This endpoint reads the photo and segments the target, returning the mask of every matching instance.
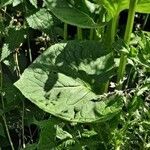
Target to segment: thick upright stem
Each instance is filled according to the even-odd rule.
[[[94,29],[90,29],[90,40],[93,40],[94,34],[95,29],[94,31]]]
[[[112,20],[110,26],[110,30],[107,32],[109,32],[108,36],[110,37],[109,41],[107,41],[107,45],[109,45],[107,47],[111,49],[112,49],[112,45],[115,39],[116,32],[118,23],[118,19],[119,15],[118,13]],[[101,92],[107,93],[108,92],[109,82],[110,81],[106,82],[103,86],[103,91]]]
[[[78,27],[77,28],[77,36],[78,40],[82,40],[83,38],[82,33],[82,29]]]
[[[113,19],[111,23],[111,27],[110,36],[110,47],[112,47],[113,42],[114,42],[117,28],[118,24],[118,22],[119,14],[117,14]]]
[[[135,11],[138,0],[130,0],[129,10],[128,14],[128,18],[127,22],[126,29],[124,37],[124,42],[125,40],[126,44],[129,44],[131,35],[133,28],[134,21]]]
[[[64,40],[67,41],[68,35],[68,26],[65,22],[64,24]]]
[[[129,44],[131,35],[133,28],[134,21],[135,11],[136,5],[138,1],[139,0],[130,0],[129,8],[128,17],[126,28],[124,37],[124,41],[128,46]],[[127,61],[127,54],[123,52],[121,54],[119,67],[118,72],[117,83],[118,85],[117,89],[120,89],[118,90],[122,89],[122,84],[120,83],[123,79],[125,71],[125,69]]]
[[[106,41],[104,41],[106,46],[108,46],[106,47],[111,49],[112,47],[113,42],[114,42],[117,29],[118,23],[119,14],[115,14],[117,15],[115,16],[114,17],[110,22],[107,27],[106,34],[106,38],[104,40]]]

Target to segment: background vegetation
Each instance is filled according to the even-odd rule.
[[[0,149],[5,150],[22,150],[48,150],[52,149],[61,150],[114,150],[146,150],[150,149],[150,27],[150,0],[47,0],[0,0],[0,88],[1,93],[0,112]]]

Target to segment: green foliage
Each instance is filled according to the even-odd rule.
[[[36,7],[34,8],[38,8],[37,3],[38,3],[37,0],[30,0],[30,3],[34,6]]]
[[[150,149],[150,102],[150,41],[149,26],[150,0],[65,0],[0,0],[0,94],[0,149],[43,150],[55,149],[60,150],[96,150],[100,149],[105,150],[125,150],[129,149],[146,150]],[[128,11],[128,20],[126,25],[126,13]]]
[[[41,108],[50,113],[65,119],[73,121],[82,122],[87,122],[100,121],[104,119],[111,118],[114,114],[120,110],[120,97],[116,96],[107,97],[102,100],[96,93],[99,93],[99,87],[110,78],[113,74],[113,59],[112,54],[103,47],[101,43],[97,42],[89,42],[91,41],[83,42],[73,41],[63,44],[57,44],[51,47],[42,54],[22,75],[21,79],[15,84],[26,97],[30,99]],[[114,102],[108,107],[110,100]]]
[[[69,7],[67,8],[53,8],[51,11],[54,15],[62,21],[69,24],[84,28],[95,28],[99,26],[94,22],[92,18],[91,18],[87,15],[80,11],[74,8],[69,8]]]
[[[55,138],[56,134],[55,123],[56,125],[55,120],[50,120],[52,121],[47,120],[44,122],[40,123],[40,129],[41,129],[40,133],[40,137],[39,142],[37,148],[37,149],[41,150],[39,149],[46,149],[51,148],[52,150],[55,146]]]
[[[19,48],[24,41],[27,35],[26,34],[26,29],[22,28],[18,28],[13,27],[9,28],[8,27],[8,32],[6,36],[5,37],[5,42],[2,48],[1,54],[1,58],[0,60],[2,61],[6,58],[17,49]]]
[[[18,5],[23,1],[21,0],[13,0],[13,3],[12,4],[14,7]]]
[[[14,1],[12,0],[1,0],[0,4],[0,8],[1,8],[12,3]]]
[[[51,14],[45,9],[43,8],[35,12],[30,13],[30,15],[26,17],[26,19],[28,23],[31,28],[36,29],[43,30],[50,29],[53,24],[53,20]]]
[[[144,13],[150,13],[149,4],[150,6],[150,0],[139,0],[136,10],[137,12]]]
[[[97,0],[99,4],[102,4],[108,12],[108,17],[109,15],[108,19],[109,18],[113,17],[117,15],[122,11],[126,9],[129,9],[129,2],[131,1],[127,0]],[[150,0],[139,0],[136,7],[136,12],[145,13],[150,13],[149,4],[150,6]]]

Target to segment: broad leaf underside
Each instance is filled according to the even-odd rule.
[[[115,95],[100,98],[99,93],[99,88],[101,84],[107,81],[114,73],[114,64],[112,54],[105,49],[103,47],[99,42],[94,42],[89,41],[83,42],[70,41],[70,42],[58,44],[52,46],[48,49],[40,56],[26,69],[22,75],[21,79],[14,84],[19,88],[23,95],[45,111],[50,113],[58,117],[62,118],[66,120],[80,122],[87,122],[100,121],[105,120],[111,118],[120,111],[121,105],[121,96]]]

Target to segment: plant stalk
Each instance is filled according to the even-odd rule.
[[[117,31],[118,22],[119,14],[117,14],[112,20],[110,26],[110,30],[108,32],[109,35],[108,36],[110,37],[109,41],[104,42],[109,46],[106,46],[110,49],[112,49],[112,45],[115,40],[116,31]],[[104,85],[103,90],[102,92],[107,93],[108,92],[109,82],[108,80]]]
[[[68,26],[65,22],[64,24],[64,40],[67,41],[68,37]]]
[[[144,21],[144,22],[142,27],[143,31],[147,23],[149,16],[149,14],[147,14]]]
[[[30,44],[29,33],[28,35],[28,40],[27,38],[28,45],[28,47],[29,59],[31,63],[33,61],[31,49]]]
[[[124,41],[128,46],[129,44],[131,35],[133,28],[134,21],[135,11],[138,0],[130,0],[129,8],[128,17],[126,28],[124,37]],[[127,61],[127,54],[124,52],[121,53],[119,68],[118,70],[117,83],[117,89],[120,90],[122,89],[122,83],[120,83],[123,79],[125,72],[126,65]]]
[[[22,141],[23,139],[22,144],[23,148],[26,148],[25,141],[24,136],[25,138],[24,131],[24,122],[25,108],[25,104],[23,99],[22,102],[22,109],[23,107],[22,114]]]
[[[120,145],[116,147],[115,150],[120,150],[121,146]]]
[[[82,40],[83,38],[82,33],[82,29],[78,27],[77,28],[77,38],[78,40]]]
[[[115,40],[115,36],[117,31],[118,24],[119,14],[118,14],[115,16],[114,17],[111,23],[110,39],[110,46],[112,49],[112,45]]]
[[[94,36],[94,32],[95,30],[94,29],[90,29],[90,40],[93,40]]]
[[[1,62],[0,63],[0,85],[1,95],[2,109],[5,110],[5,106],[3,96],[3,74]],[[5,112],[4,112],[2,116],[3,122],[4,120],[4,125],[6,130],[7,136],[12,150],[15,150],[13,144],[13,143],[10,136],[9,129],[7,124]]]

